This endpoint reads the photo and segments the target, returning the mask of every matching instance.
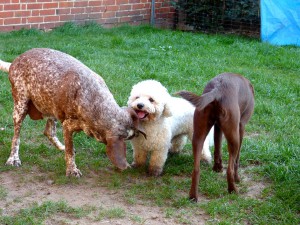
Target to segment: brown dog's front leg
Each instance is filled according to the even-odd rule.
[[[199,168],[194,168],[192,175],[192,183],[189,194],[189,199],[195,202],[199,201],[198,200],[198,188],[200,173],[200,168],[198,167]]]
[[[73,120],[65,120],[63,123],[63,130],[65,146],[65,151],[66,171],[66,176],[73,176],[78,177],[82,176],[82,174],[78,168],[77,170],[77,167],[75,163],[75,152],[73,147],[73,143],[72,136],[74,131],[80,129],[76,126],[77,124],[75,120],[75,124]]]

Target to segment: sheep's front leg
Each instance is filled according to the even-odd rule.
[[[66,171],[66,176],[70,176],[80,177],[82,174],[78,168],[77,170],[77,167],[75,163],[75,151],[73,145],[73,132],[81,130],[80,128],[77,120],[68,119],[63,122],[63,131],[65,146],[65,151]]]
[[[65,149],[65,146],[60,142],[56,135],[56,124],[57,122],[55,118],[48,118],[44,132],[44,135],[47,136],[51,143],[58,149],[62,151],[66,150]]]

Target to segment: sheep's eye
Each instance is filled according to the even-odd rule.
[[[151,102],[154,102],[154,99],[153,98],[149,98],[150,103]]]

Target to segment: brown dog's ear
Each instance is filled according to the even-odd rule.
[[[166,103],[164,107],[163,114],[164,117],[171,117],[172,115],[172,113],[170,107],[168,103]]]
[[[132,108],[128,107],[127,110],[129,113],[132,119],[135,130],[135,136],[138,136],[140,132],[144,137],[146,140],[147,138],[147,136],[143,128],[140,124],[140,121],[136,113]]]

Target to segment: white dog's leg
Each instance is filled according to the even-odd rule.
[[[210,151],[209,147],[213,145],[213,138],[214,128],[212,127],[207,136],[203,145],[203,149],[202,153],[201,158],[206,161],[210,164],[211,164],[212,160],[211,152]]]
[[[206,161],[207,161],[210,165],[212,161],[212,159],[211,153],[209,147],[209,142],[207,138],[206,138],[203,146],[203,150],[202,152],[201,159],[202,159]]]
[[[148,170],[150,175],[154,176],[158,176],[162,173],[164,165],[166,161],[168,153],[168,148],[162,148],[159,150],[154,151],[151,153],[151,157],[149,163],[149,170]]]
[[[179,135],[177,136],[172,139],[171,147],[169,151],[172,153],[178,153],[182,150],[186,143],[187,139],[186,135]]]
[[[144,150],[141,148],[133,148],[133,156],[134,160],[132,164],[133,167],[137,167],[144,166],[146,163],[148,152]]]

